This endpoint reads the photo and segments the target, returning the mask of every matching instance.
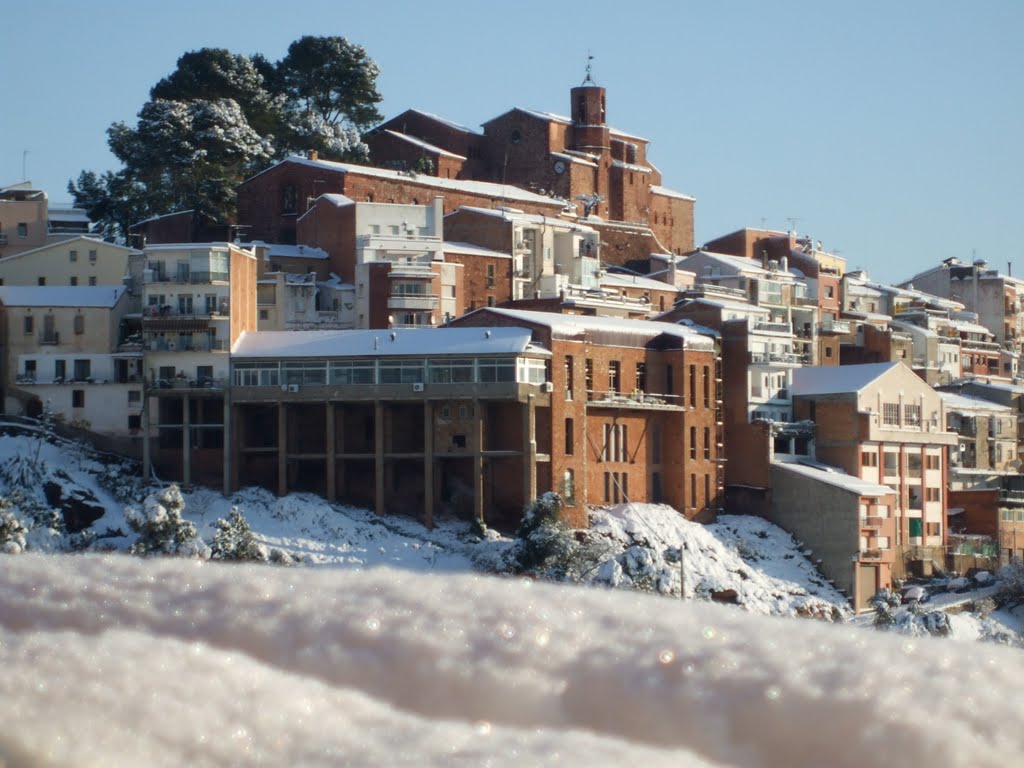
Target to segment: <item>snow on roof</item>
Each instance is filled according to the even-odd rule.
[[[95,245],[103,245],[113,249],[127,252],[129,254],[141,254],[142,251],[118,244],[107,242],[95,236],[79,235],[79,236],[67,238],[25,251],[3,257],[0,262],[21,258],[35,254],[40,252],[58,248],[62,250],[77,242],[84,242],[86,246]]]
[[[292,155],[246,180],[244,184],[285,163],[292,163],[342,173],[353,173],[411,184],[420,184],[425,186],[487,196],[499,199],[511,199],[554,207],[564,208],[564,202],[524,190],[513,186],[489,182],[450,179],[421,174],[413,175],[395,170],[323,160],[313,160],[297,155]]]
[[[194,209],[186,209],[163,214],[155,215],[129,225],[129,229],[148,223],[171,217],[179,216],[185,214],[190,214],[194,213]]]
[[[52,221],[83,223],[92,223],[86,212],[83,209],[70,207],[66,208],[51,206],[48,207],[48,218]]]
[[[992,334],[991,330],[986,326],[975,323],[969,321],[953,319],[948,320],[950,326],[964,332],[988,335]]]
[[[528,329],[510,327],[482,328],[442,328],[423,329],[371,330],[262,331],[242,334],[232,351],[233,358],[310,358],[463,355],[511,355],[524,353],[530,345],[531,333]]]
[[[855,365],[802,367],[794,370],[791,391],[792,396],[822,395],[858,392],[872,382],[901,364],[896,362]]]
[[[312,246],[301,244],[264,243],[260,241],[239,244],[244,248],[251,249],[257,246],[263,246],[267,248],[269,257],[300,258],[322,260],[328,258],[328,253],[322,249]]]
[[[650,167],[617,160],[613,160],[611,164],[614,167],[645,173],[650,173],[651,169]]]
[[[649,188],[652,194],[660,195],[684,200],[694,202],[696,198],[681,192],[676,191],[660,185],[651,185]]]
[[[514,222],[544,224],[587,233],[595,232],[592,228],[588,226],[556,217],[537,214],[528,214],[520,211],[503,208],[486,208],[464,205],[446,216],[450,216],[461,210]]]
[[[691,348],[713,348],[713,341],[685,326],[670,323],[645,320],[636,320],[614,317],[574,315],[549,312],[488,307],[474,311],[491,313],[549,327],[554,334],[562,336],[577,336],[588,331],[596,331],[640,335],[652,338],[665,334],[685,340]]]
[[[0,302],[7,306],[30,307],[80,307],[111,308],[116,305],[125,291],[125,286],[0,286]]]
[[[466,160],[466,157],[449,151],[411,135],[395,131],[386,128],[383,132],[393,137],[404,141],[426,150],[440,155],[462,160]]]
[[[946,406],[946,411],[984,411],[1008,413],[1014,410],[1013,408],[995,403],[986,399],[964,395],[946,391],[938,391]]]
[[[675,291],[679,290],[674,285],[644,276],[632,275],[613,272],[608,272],[600,278],[599,283],[603,285],[618,287],[634,287],[648,290]]]
[[[598,167],[597,163],[580,156],[581,153],[555,152],[549,152],[550,156],[589,167]]]
[[[519,107],[514,107],[511,111],[519,111],[544,120],[549,120],[565,124],[572,124],[571,118],[554,113],[539,110],[535,110]],[[608,127],[609,135],[620,138],[632,139],[646,143],[650,143],[648,139],[621,130],[613,127]],[[490,120],[485,124],[492,122],[508,112],[505,112]]]
[[[687,300],[687,304],[701,304],[730,310],[746,312],[750,314],[765,315],[770,315],[770,310],[765,307],[750,304],[746,302],[724,298],[719,298],[706,296],[702,296]]]
[[[355,204],[354,200],[340,193],[326,193],[319,196],[317,199],[323,199],[338,207],[343,207],[349,205]]]
[[[475,135],[479,135],[479,132],[432,113],[413,108],[407,111],[416,113],[434,120],[454,129],[459,131]]]
[[[763,268],[753,259],[708,251],[702,249],[695,252],[679,258],[676,264],[684,264],[689,260],[695,257],[702,256],[729,266],[741,272],[752,273],[758,275],[764,275],[773,274],[768,270]]]
[[[510,258],[512,254],[494,250],[473,244],[469,243],[454,241],[445,241],[442,245],[443,253],[450,254],[476,255],[501,258]]]
[[[772,466],[844,489],[862,496],[881,496],[895,494],[895,490],[887,486],[876,484],[846,473],[841,470],[823,465],[812,466],[807,464],[788,461],[775,461]]]

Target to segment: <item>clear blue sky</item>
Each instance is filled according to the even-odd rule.
[[[83,169],[101,171],[118,167],[106,146],[106,129],[113,121],[133,122],[152,85],[172,70],[182,52],[208,46],[280,59],[291,42],[304,34],[341,35],[364,46],[380,66],[381,111],[388,117],[413,106],[473,127],[513,106],[568,113],[568,89],[581,81],[588,51],[594,53],[594,80],[607,88],[609,123],[651,140],[650,160],[663,172],[665,185],[695,196],[697,244],[746,225],[788,229],[793,216],[798,231],[814,236],[881,281],[900,281],[948,256],[981,258],[1024,277],[1024,249],[1014,232],[1024,210],[1024,44],[1024,0],[808,2],[533,2],[404,2],[179,0],[172,3],[35,0],[4,5],[0,68],[0,185],[22,180],[23,159],[29,180],[59,202],[67,201],[66,183]]]

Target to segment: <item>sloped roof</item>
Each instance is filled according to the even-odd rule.
[[[604,275],[600,277],[599,284],[617,287],[624,287],[639,288],[649,290],[674,291],[678,292],[678,288],[672,284],[656,280],[649,277],[633,275],[612,272],[608,272]]]
[[[961,412],[966,411],[985,411],[1009,413],[1014,410],[1010,407],[996,403],[982,398],[969,396],[945,391],[938,391],[946,406],[947,411]]]
[[[511,258],[511,254],[506,252],[498,251],[474,244],[456,241],[443,241],[441,250],[445,253],[469,255],[476,255],[500,258]]]
[[[466,160],[465,156],[459,155],[432,144],[414,136],[388,129],[384,129],[383,133],[387,134],[393,137],[414,145],[420,148],[440,155],[462,160]]]
[[[126,289],[122,286],[107,286],[0,286],[0,302],[7,306],[34,307],[72,307],[111,308],[117,304]]]
[[[552,312],[487,307],[476,310],[468,314],[489,313],[548,327],[554,335],[565,338],[579,337],[589,331],[617,333],[641,338],[652,339],[662,334],[682,339],[691,348],[714,348],[712,340],[688,327],[670,323],[647,320],[637,320],[615,317],[564,314]]]
[[[524,190],[514,186],[490,182],[450,179],[422,174],[411,176],[406,173],[389,169],[323,160],[313,160],[293,154],[261,172],[245,180],[242,185],[247,184],[257,178],[287,163],[297,164],[339,173],[352,173],[410,184],[418,184],[429,187],[486,196],[497,199],[515,200],[554,207],[564,207],[564,202]]]
[[[652,194],[660,195],[684,200],[694,202],[696,198],[687,194],[673,190],[664,186],[656,185],[651,185],[649,188]]]
[[[800,396],[854,393],[859,392],[873,382],[902,364],[896,362],[854,365],[801,367],[794,370],[791,391],[792,396]]]
[[[529,330],[515,327],[477,328],[478,327],[378,330],[262,331],[243,333],[236,342],[232,354],[234,358],[301,358],[425,356],[438,355],[506,355],[524,353],[530,345],[531,335]],[[539,347],[533,351],[544,352]]]
[[[876,497],[897,493],[892,488],[867,481],[834,468],[826,468],[822,465],[816,466],[786,461],[788,462],[773,462],[773,467],[838,487],[859,495]]]
[[[54,242],[32,249],[3,257],[0,262],[22,258],[44,251],[55,249],[65,249],[74,243],[84,241],[87,246],[101,245],[130,254],[141,254],[143,251],[114,243],[110,243],[99,238],[86,235],[79,235]]]

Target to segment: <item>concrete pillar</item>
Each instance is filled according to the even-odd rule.
[[[222,442],[223,464],[223,493],[226,497],[233,491],[232,474],[235,461],[235,445],[230,394],[231,390],[229,386],[224,389],[223,410],[223,433]]]
[[[151,478],[151,454],[150,431],[150,414],[149,395],[144,388],[141,419],[143,436],[142,454],[143,468],[143,473],[142,478],[144,483],[148,483]]]
[[[278,402],[278,495],[282,496],[286,495],[288,491],[287,482],[287,444],[288,440],[287,427],[287,405],[283,402]]]
[[[190,435],[191,431],[190,410],[190,397],[186,395],[182,397],[183,409],[182,436],[182,483],[187,488],[191,483],[191,447]]]
[[[423,493],[424,497],[424,507],[423,511],[425,525],[429,528],[433,528],[434,495],[434,446],[433,413],[434,407],[432,402],[424,400],[424,418],[423,422],[424,438],[424,463],[423,467],[424,479]]]
[[[523,409],[523,437],[524,441],[523,452],[523,484],[524,504],[528,504],[537,497],[536,468],[537,447],[536,438],[536,416],[534,394],[529,394],[527,402]],[[552,477],[552,484],[557,487],[559,479]]]
[[[375,510],[376,514],[383,516],[385,512],[384,495],[385,484],[384,471],[384,406],[380,400],[375,400],[374,440],[375,462]]]
[[[335,446],[335,406],[333,402],[327,402],[325,406],[326,426],[325,436],[326,448],[326,494],[329,501],[336,501],[336,469]]]
[[[347,461],[344,457],[346,452],[345,433],[345,414],[344,407],[341,408],[342,427],[339,431],[335,425],[335,441],[336,445],[335,456],[335,481],[336,493],[339,497],[344,498],[348,495],[347,476]],[[335,422],[337,422],[338,412],[337,406],[335,406]],[[342,457],[340,465],[337,460],[338,456]]]
[[[472,435],[472,445],[473,477],[474,488],[473,501],[475,518],[480,522],[484,523],[484,495],[483,472],[484,423],[484,414],[480,411],[481,404],[479,400],[472,400],[475,420]]]

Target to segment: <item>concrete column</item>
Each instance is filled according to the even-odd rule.
[[[232,407],[230,396],[230,385],[224,390],[223,411],[223,433],[222,442],[223,464],[223,493],[226,497],[233,491],[232,476],[235,460],[235,445],[233,433]]]
[[[346,450],[344,421],[345,417],[344,407],[341,407],[342,427],[339,431],[335,425],[335,441],[336,445],[335,456],[335,471],[336,475],[335,482],[336,492],[341,498],[345,498],[348,494],[347,479],[347,461],[344,457]],[[337,421],[338,411],[337,405],[335,408],[335,422]],[[337,459],[338,455],[343,456],[339,465]]]
[[[182,484],[187,487],[191,484],[191,454],[190,435],[191,431],[190,410],[190,397],[186,395],[182,397],[183,409],[182,436]]]
[[[375,510],[376,514],[383,516],[385,512],[384,495],[385,484],[384,471],[384,407],[382,401],[378,400],[375,403],[374,443],[375,459]]]
[[[326,426],[325,436],[326,448],[326,494],[329,501],[336,501],[336,469],[335,446],[335,406],[333,402],[327,402],[325,406]]]
[[[536,434],[536,417],[534,395],[530,394],[528,400],[523,409],[523,437],[524,441],[523,452],[523,484],[524,504],[528,504],[537,497],[536,468],[537,449]],[[552,483],[557,488],[560,478],[552,477]]]
[[[278,495],[282,496],[286,495],[288,491],[287,484],[287,407],[285,402],[278,402]]]
[[[151,478],[151,454],[150,431],[150,416],[149,395],[144,388],[141,419],[143,436],[142,452],[143,470],[142,478],[144,483],[148,483]]]
[[[472,400],[475,420],[472,435],[472,446],[473,476],[474,490],[473,501],[475,518],[482,523],[484,522],[484,496],[483,473],[484,421],[484,414],[480,411],[481,405],[480,400]]]
[[[423,466],[424,478],[424,507],[423,511],[425,525],[429,528],[433,528],[434,494],[434,456],[433,405],[429,400],[424,400],[424,419],[423,423],[424,437],[424,462]]]

